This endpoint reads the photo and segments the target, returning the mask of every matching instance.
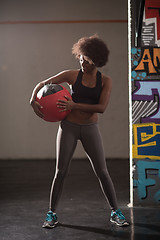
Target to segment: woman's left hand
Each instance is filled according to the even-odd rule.
[[[57,103],[57,107],[61,109],[60,112],[71,110],[73,109],[75,104],[72,100],[73,99],[68,98],[70,97],[64,96],[66,98],[66,102],[65,100],[61,100],[59,99]]]

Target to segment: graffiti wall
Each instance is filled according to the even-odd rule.
[[[133,137],[133,187],[134,185],[133,201],[134,205],[153,206],[160,205],[160,0],[146,0],[140,2],[139,9],[137,16],[138,22],[137,34],[140,39],[138,39],[140,43],[139,46],[135,46],[132,42],[131,57],[131,61],[132,69],[131,73],[132,87],[132,115]]]

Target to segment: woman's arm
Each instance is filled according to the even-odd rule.
[[[98,104],[92,104],[76,103],[71,100],[70,99],[66,97],[67,101],[59,100],[57,104],[57,106],[61,109],[60,111],[72,110],[75,109],[80,110],[86,112],[92,112],[103,113],[105,110],[109,102],[112,85],[112,81],[111,78],[107,77],[104,77],[103,82],[103,86],[99,102]]]
[[[72,82],[74,79],[74,75],[73,73],[77,72],[76,71],[67,70],[59,73],[58,74],[38,83],[35,88],[34,88],[30,99],[30,103],[33,108],[34,112],[40,117],[43,118],[44,116],[42,112],[41,111],[42,106],[36,101],[36,97],[38,92],[44,85],[49,84],[59,84],[65,82],[69,83],[67,84],[72,84]]]
[[[59,73],[58,74],[51,77],[37,84],[32,93],[32,95],[30,101],[31,106],[33,101],[34,102],[36,100],[36,96],[38,92],[44,85],[51,84],[60,84],[64,82],[68,82],[66,83],[71,84],[73,79],[72,74],[73,71],[67,70],[68,71],[64,71]]]

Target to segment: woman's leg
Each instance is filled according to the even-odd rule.
[[[111,209],[115,209],[114,210],[118,208],[117,204],[117,200],[115,190],[111,179],[107,169],[102,139],[99,129],[97,124],[92,124],[87,126],[83,126],[83,130],[81,132],[81,140],[84,148],[91,162],[93,168],[99,180],[102,189],[105,196],[109,203]]]
[[[52,185],[50,195],[50,199],[49,210],[53,211],[54,213],[56,206],[57,208],[58,201],[60,197],[62,191],[64,180],[68,172],[71,159],[77,144],[77,142],[76,129],[70,125],[65,121],[62,121],[59,127],[57,135],[56,150],[56,169],[55,174]]]

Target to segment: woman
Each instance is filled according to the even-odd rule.
[[[115,190],[107,169],[102,140],[97,123],[98,121],[98,113],[103,113],[105,110],[108,104],[111,92],[112,82],[111,78],[100,73],[97,68],[105,65],[108,60],[109,51],[105,43],[96,35],[86,38],[81,38],[78,42],[73,45],[72,52],[80,62],[80,70],[70,70],[64,71],[38,84],[33,91],[30,102],[34,111],[39,117],[43,118],[44,116],[41,110],[41,106],[36,100],[36,93],[46,84],[58,84],[66,82],[70,85],[72,94],[72,100],[67,97],[65,101],[61,100],[57,101],[57,107],[62,111],[70,110],[70,112],[66,119],[61,122],[58,130],[57,139],[57,149],[56,170],[51,189],[49,211],[42,227],[53,228],[58,223],[56,213],[56,209],[59,198],[62,191],[63,183],[68,171],[70,162],[78,140],[81,141],[85,151],[91,162],[94,171],[100,183],[103,192],[111,208],[111,214],[110,221],[120,226],[124,226],[129,225],[122,213],[118,208]]]

